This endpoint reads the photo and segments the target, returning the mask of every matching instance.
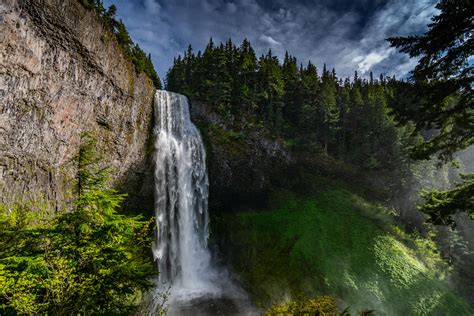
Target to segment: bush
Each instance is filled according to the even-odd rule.
[[[339,315],[335,299],[329,296],[324,296],[312,299],[294,300],[282,305],[276,305],[268,309],[265,313],[265,315],[332,315]]]
[[[319,316],[350,316],[348,308],[341,312],[339,312],[336,304],[336,300],[330,296],[322,296],[312,299],[306,299],[292,300],[286,304],[280,305],[276,305],[270,308],[265,311],[265,315],[296,315]],[[373,311],[369,310],[364,310],[358,313],[358,315],[363,316],[367,316],[374,315]]]

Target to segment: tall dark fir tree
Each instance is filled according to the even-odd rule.
[[[441,161],[449,161],[459,151],[471,146],[474,142],[474,106],[473,89],[474,71],[472,57],[474,53],[474,4],[469,0],[443,0],[435,7],[440,10],[440,15],[434,16],[427,32],[423,35],[388,38],[390,44],[411,56],[420,58],[412,74],[411,82],[399,84],[394,100],[394,113],[397,120],[402,124],[412,121],[418,131],[429,131],[432,136],[421,144],[412,148],[412,157],[419,159],[427,159],[436,154]],[[459,212],[465,212],[474,219],[474,174],[464,174],[460,182],[452,190],[446,191],[433,190],[424,194],[425,202],[419,209],[430,215],[432,222],[436,224],[454,224],[453,215]]]

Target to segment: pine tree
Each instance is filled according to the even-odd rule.
[[[398,93],[395,97],[394,112],[396,119],[402,124],[413,121],[417,131],[437,130],[428,140],[413,148],[412,157],[419,159],[427,159],[434,155],[443,161],[450,160],[456,152],[474,144],[474,97],[473,93],[474,69],[471,58],[474,54],[474,49],[472,36],[474,20],[474,6],[467,0],[443,0],[435,7],[440,10],[440,14],[432,18],[433,23],[429,25],[429,29],[424,35],[404,37],[388,38],[390,44],[413,57],[420,58],[409,83],[399,85]],[[457,212],[465,212],[474,219],[474,177],[466,175],[463,179],[453,190],[441,192],[435,191],[425,194],[426,203],[419,208],[431,216],[431,221],[437,224],[453,224],[453,215]]]
[[[238,74],[236,81],[240,83],[240,88],[238,88],[238,103],[243,105],[246,110],[247,114],[252,114],[252,112],[257,106],[256,94],[257,78],[257,59],[255,53],[248,40],[244,39],[238,51],[238,64],[236,70]]]
[[[118,42],[124,50],[126,55],[130,55],[131,53],[131,48],[133,44],[133,42],[122,20],[120,20],[117,25],[116,36]]]
[[[277,57],[272,55],[271,49],[266,55],[261,57],[259,61],[259,86],[261,90],[259,103],[261,111],[268,125],[276,129],[277,133],[281,131],[283,121],[283,103],[284,83],[281,68]]]
[[[338,108],[340,115],[340,140],[339,153],[343,155],[346,151],[346,138],[349,120],[350,118],[350,82],[349,78],[346,78],[343,84],[339,84],[338,99]]]
[[[95,139],[89,134],[83,134],[77,159],[78,171],[77,180],[78,194],[70,210],[44,216],[44,209],[33,212],[23,205],[18,205],[10,211],[0,206],[0,256],[2,260],[0,267],[1,284],[0,291],[0,303],[2,314],[60,315],[99,314],[116,315],[135,314],[137,306],[137,297],[151,289],[153,285],[151,278],[156,275],[151,261],[148,257],[152,233],[153,221],[143,221],[141,217],[128,217],[117,213],[125,196],[107,187],[108,175],[107,168],[102,167],[100,159],[97,155]]]
[[[283,101],[285,105],[283,114],[286,121],[290,121],[296,123],[299,118],[302,106],[301,93],[301,75],[297,65],[296,58],[290,55],[286,52],[282,67],[282,73],[285,86],[284,89],[284,94]]]
[[[324,64],[322,77],[321,96],[320,95],[322,108],[321,106],[322,115],[324,118],[324,150],[327,154],[328,150],[328,144],[332,139],[335,134],[337,123],[339,119],[339,113],[336,100],[336,92],[335,73],[331,74],[330,72],[326,70],[326,65]]]
[[[318,139],[323,122],[323,118],[320,114],[320,98],[321,82],[315,65],[310,62],[309,61],[307,67],[300,66],[301,82],[300,90],[301,106],[300,114],[296,121],[293,123],[298,131],[297,134],[302,134],[303,141],[307,143],[318,143]]]

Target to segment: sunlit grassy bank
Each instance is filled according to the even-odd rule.
[[[325,191],[302,197],[286,192],[274,194],[269,208],[264,210],[253,210],[221,215],[214,218],[211,226],[213,239],[218,243],[223,254],[255,301],[265,305],[300,296],[332,295],[340,299],[341,307],[350,307],[352,311],[368,308],[376,310],[377,314],[398,315],[471,315],[472,311],[448,284],[448,267],[440,258],[433,243],[424,239],[406,235],[402,230],[396,227],[386,209],[372,205],[357,195],[333,185]]]

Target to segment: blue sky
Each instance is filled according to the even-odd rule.
[[[181,55],[190,43],[196,51],[204,49],[211,36],[215,42],[226,41],[230,36],[237,45],[246,37],[250,40],[258,55],[265,53],[271,48],[277,56],[282,57],[286,50],[305,64],[310,60],[321,69],[324,62],[330,68],[335,67],[338,76],[352,76],[355,69],[363,76],[373,71],[375,75],[382,73],[392,76],[403,77],[415,66],[417,60],[411,60],[406,56],[389,47],[384,39],[391,36],[418,34],[423,33],[432,16],[436,13],[435,0],[305,0],[289,1],[279,0],[273,1],[251,0],[104,0],[105,6],[115,4],[118,9],[118,17],[124,21],[133,39],[147,52],[151,53],[155,66],[162,79],[171,65],[174,57]]]

